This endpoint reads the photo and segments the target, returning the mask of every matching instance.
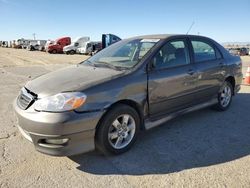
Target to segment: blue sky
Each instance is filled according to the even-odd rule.
[[[138,35],[149,34],[172,33],[186,33],[193,21],[195,22],[189,34],[201,34],[212,38],[220,42],[250,42],[250,0],[243,0],[239,1],[233,0],[211,0],[207,1],[197,0],[153,0],[149,1],[143,0],[80,0],[0,0],[0,40],[8,40],[20,38],[32,38],[32,33],[36,33],[37,38],[42,39],[55,39],[62,36],[69,36],[73,37],[82,36],[90,36],[92,40],[101,40],[101,33],[112,33],[124,38]]]

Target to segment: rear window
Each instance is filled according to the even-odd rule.
[[[208,43],[201,41],[196,40],[192,40],[191,42],[193,47],[194,53],[195,62],[199,62],[215,60],[216,58],[216,53],[213,47]]]

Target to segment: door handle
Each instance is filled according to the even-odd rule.
[[[192,75],[196,72],[192,69],[190,69],[190,71],[189,69],[187,73],[190,75]]]

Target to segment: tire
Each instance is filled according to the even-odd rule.
[[[135,109],[127,105],[122,104],[118,104],[111,109],[101,120],[96,133],[96,146],[98,150],[105,154],[120,154],[125,152],[129,150],[136,140],[139,131],[140,119],[138,114]],[[124,120],[124,124],[122,123]]]
[[[69,53],[70,55],[74,55],[75,53],[74,49],[73,51],[72,49]]]
[[[233,93],[233,87],[231,83],[227,81],[223,84],[223,85],[218,94],[218,103],[214,106],[216,110],[221,111],[226,111],[230,106],[232,101]]]
[[[54,49],[53,51],[52,49],[52,54],[56,54],[57,52],[58,51]]]

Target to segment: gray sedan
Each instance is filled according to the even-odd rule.
[[[90,151],[96,148],[105,153],[118,154],[125,152],[133,145],[140,131],[152,128],[182,114],[210,106],[221,111],[227,110],[232,102],[232,97],[239,91],[242,78],[242,63],[240,58],[232,55],[220,45],[211,39],[199,36],[183,35],[151,35],[136,37],[120,41],[101,51],[84,62],[43,75],[27,83],[22,89],[14,102],[14,106],[19,122],[19,129],[23,136],[33,143],[36,149],[41,152],[52,155],[72,155]]]

